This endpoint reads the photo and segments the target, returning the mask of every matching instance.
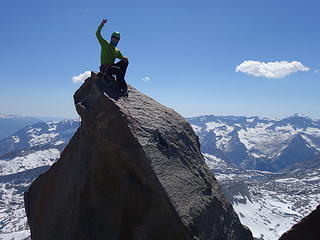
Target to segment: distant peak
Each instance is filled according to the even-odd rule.
[[[15,115],[5,114],[0,114],[0,118],[4,118],[2,119],[6,118],[8,119],[11,118],[29,118],[24,116],[19,115]]]
[[[302,114],[298,113],[295,113],[291,115],[286,118],[297,117],[310,118]]]

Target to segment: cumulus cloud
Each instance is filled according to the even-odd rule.
[[[91,76],[91,71],[87,71],[83,73],[82,73],[77,76],[73,76],[72,79],[73,82],[76,83],[80,83],[78,82],[83,83],[84,81],[84,80]]]
[[[245,61],[236,67],[236,72],[240,72],[247,73],[247,74],[259,77],[274,78],[282,78],[292,73],[300,71],[309,71],[309,68],[304,66],[301,62],[295,61],[290,62],[284,61],[269,62],[265,63],[266,62],[253,61],[249,60],[251,61]]]
[[[147,76],[142,79],[142,80],[146,82],[150,81],[151,79],[151,78]]]

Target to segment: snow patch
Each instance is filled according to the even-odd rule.
[[[56,130],[57,126],[57,123],[59,122],[55,122],[54,121],[46,123],[49,125],[48,131],[56,131],[57,129]]]
[[[193,129],[196,133],[197,134],[199,134],[201,131],[201,127],[196,125],[192,125],[191,123],[191,125]]]
[[[319,128],[315,128],[309,127],[305,130],[306,132],[307,133],[311,135],[315,135],[314,136],[320,137],[320,129]]]
[[[242,224],[248,226],[252,232],[254,237],[258,238],[263,237],[264,240],[272,240],[277,239],[285,232],[291,228],[291,226],[295,224],[293,220],[286,218],[286,213],[293,215],[298,215],[300,214],[289,209],[288,205],[283,203],[277,202],[272,199],[267,197],[264,201],[264,206],[256,202],[252,202],[245,196],[246,200],[244,205],[239,203],[233,205],[234,209],[239,216],[240,220]],[[274,209],[278,209],[279,207],[282,214],[276,214]]]
[[[11,160],[0,160],[0,176],[11,174],[19,172],[22,172],[26,170],[31,169],[42,166],[51,165],[60,157],[60,151],[54,148],[49,148],[51,149],[37,151],[25,156],[21,157],[16,157]]]
[[[33,128],[29,127],[31,128],[25,133],[30,134],[34,134],[41,131],[41,128]]]
[[[320,180],[320,176],[312,176],[314,177],[306,178],[305,181],[319,181]]]
[[[31,235],[29,230],[25,230],[25,231],[14,232],[10,233],[0,233],[0,239],[5,240],[24,240]]]
[[[249,150],[256,150],[253,152],[259,156],[268,157],[272,157],[277,156],[283,146],[285,146],[288,140],[292,137],[292,133],[290,132],[273,131],[268,129],[272,124],[268,124],[258,123],[255,128],[250,128],[242,129],[238,131],[238,135],[240,140],[245,146]],[[250,154],[254,155],[253,153]]]
[[[20,138],[17,136],[12,136],[13,142],[15,143],[19,143],[20,142]]]
[[[29,143],[31,147],[34,146],[41,145],[45,144],[49,142],[55,137],[59,135],[59,133],[52,133],[48,134],[44,134],[38,135],[33,134],[32,137],[32,138],[29,142]]]
[[[60,141],[57,141],[53,144],[57,146],[58,145],[64,144],[64,141],[58,140]]]
[[[294,129],[292,125],[288,124],[289,125],[281,126],[277,126],[275,129],[275,131],[278,131],[289,132],[293,135],[297,134],[299,132],[295,129]],[[303,130],[302,128],[301,130]]]
[[[276,179],[275,182],[284,183],[295,183],[293,182],[298,183],[302,181],[296,178],[285,178],[283,179]]]
[[[204,124],[207,126],[205,130],[205,131],[209,131],[216,128],[223,126],[225,126],[225,124],[218,122],[220,123],[216,122],[208,122]]]
[[[205,153],[202,155],[204,156],[206,165],[208,166],[210,170],[211,170],[217,167],[218,166],[225,165],[225,162],[220,158],[216,157],[216,156]]]

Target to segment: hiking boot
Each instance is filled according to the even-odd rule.
[[[123,89],[120,90],[121,95],[125,96],[126,98],[128,95],[128,91]]]
[[[103,76],[103,75],[100,71],[97,75],[98,78],[102,78]]]

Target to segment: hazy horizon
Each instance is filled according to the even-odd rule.
[[[292,113],[292,114],[282,117],[270,117],[254,115],[236,115],[232,114],[226,115],[206,114],[204,114],[193,116],[182,116],[185,118],[193,118],[205,116],[227,117],[245,117],[249,118],[253,117],[257,117],[260,119],[265,119],[263,118],[270,119],[277,119],[281,120],[288,117],[291,117],[297,114],[300,115],[304,116],[316,121],[320,120],[320,118],[314,118],[307,115],[302,114],[298,113]],[[33,118],[38,119],[44,121],[48,121],[53,120],[53,121],[72,120],[78,120],[80,119],[79,115],[78,117],[70,118],[61,117],[53,116],[32,116],[17,114],[12,114],[0,113],[0,119],[2,115],[14,116],[21,117]]]

